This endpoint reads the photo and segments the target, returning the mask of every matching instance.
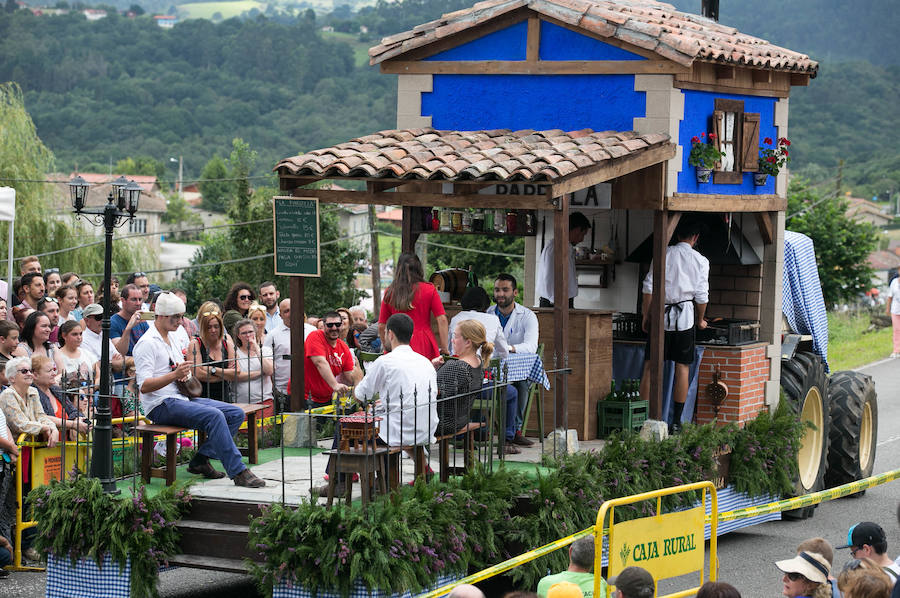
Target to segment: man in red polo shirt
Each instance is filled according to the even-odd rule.
[[[336,312],[330,312],[324,315],[324,329],[311,332],[305,341],[305,394],[315,403],[321,404],[330,402],[334,391],[344,395],[348,390],[348,384],[355,384],[361,377],[361,370],[355,366],[352,354],[348,346],[340,337],[341,315]]]

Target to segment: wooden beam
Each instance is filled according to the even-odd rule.
[[[751,79],[754,84],[760,83],[767,84],[772,82],[772,72],[768,70],[758,69],[751,69]]]
[[[790,78],[790,86],[809,86],[810,75],[803,73],[791,73]]]
[[[723,65],[716,65],[715,72],[717,80],[731,80],[735,79],[735,69],[733,66]]]
[[[669,215],[668,223],[666,229],[665,243],[667,247],[672,238],[674,234],[681,217],[682,213],[674,213]]]
[[[755,215],[760,234],[765,245],[773,243],[775,236],[773,220],[778,215],[774,212],[757,212]]]
[[[290,411],[297,412],[304,410],[305,381],[304,376],[304,360],[301,356],[305,356],[304,335],[304,314],[305,310],[304,283],[304,278],[299,276],[290,276],[289,281],[289,296],[291,300],[290,329],[291,345],[291,353],[292,357],[290,367],[291,392],[289,399]]]
[[[675,156],[677,147],[673,142],[664,145],[637,152],[621,158],[604,161],[598,166],[582,169],[573,174],[553,182],[550,194],[557,197],[567,193],[571,193],[627,174],[665,162]]]
[[[540,20],[536,15],[528,19],[527,39],[526,50],[526,61],[532,63],[536,63],[540,60],[539,56],[540,42]]]
[[[416,211],[413,207],[404,205],[402,209],[401,240],[401,252],[408,253],[413,253],[420,233],[413,232],[413,218],[415,217]]]
[[[775,195],[740,195],[696,194],[676,193],[666,198],[665,207],[671,211],[698,212],[772,212],[785,211],[787,206],[786,199]]]
[[[567,194],[558,198],[558,209],[554,214],[554,321],[556,325],[554,332],[554,361],[557,368],[568,368],[569,332],[569,313],[568,300],[570,247],[568,221],[571,196]],[[568,375],[557,376],[556,386],[555,419],[559,428],[568,430]]]
[[[664,208],[665,170],[667,163],[663,162],[616,178],[612,181],[611,204],[613,208],[630,210],[637,209],[658,210]]]
[[[293,175],[279,175],[279,189],[282,191],[290,191],[303,186],[317,182],[322,179],[307,177],[300,177]]]
[[[475,74],[479,75],[496,74],[567,75],[600,74],[673,74],[689,72],[689,68],[664,60],[592,61],[507,61],[486,60],[482,61],[390,61],[381,64],[381,72],[385,74]]]
[[[650,355],[649,376],[650,414],[652,419],[663,420],[664,416],[662,412],[663,394],[664,340],[664,319],[666,252],[667,243],[665,237],[668,226],[668,212],[664,210],[656,210],[654,214],[654,230],[652,268],[653,278],[653,285],[650,312]]]
[[[771,97],[786,98],[790,96],[789,91],[777,89],[758,89],[743,87],[718,84],[694,82],[690,81],[680,81],[676,80],[673,84],[675,88],[727,94],[735,94]]]
[[[339,191],[316,189],[303,191],[303,197],[317,197],[323,203],[338,203],[425,207],[512,208],[521,209],[553,209],[552,201],[549,195],[497,195],[472,193],[468,194],[449,194],[422,192],[381,192]]]

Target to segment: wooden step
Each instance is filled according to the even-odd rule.
[[[176,526],[181,534],[179,546],[182,554],[228,559],[238,559],[249,558],[257,561],[260,557],[257,552],[248,547],[249,525],[243,525],[186,519],[178,522]]]
[[[178,554],[169,559],[169,565],[234,573],[243,574],[249,574],[249,568],[243,560],[239,559],[220,558],[203,556],[188,554]]]
[[[224,500],[199,497],[193,497],[190,509],[185,515],[185,519],[243,525],[247,525],[251,517],[258,517],[261,513],[259,504],[255,502]]]

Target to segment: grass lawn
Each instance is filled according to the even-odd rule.
[[[345,42],[350,46],[354,54],[355,64],[359,66],[368,64],[369,59],[368,52],[368,47],[376,45],[376,43],[364,42],[359,41],[357,35],[348,33],[338,32],[328,32],[322,31],[321,34],[324,39],[332,39]]]
[[[267,3],[250,0],[232,0],[234,1],[214,2],[207,3],[201,2],[182,4],[178,6],[178,13],[181,18],[196,18],[211,19],[215,13],[220,13],[223,19],[226,19],[237,16],[256,7],[261,12],[266,10]]]
[[[885,328],[871,332],[866,332],[870,324],[868,313],[860,312],[859,314],[849,313],[828,313],[829,333],[829,341],[828,352],[829,364],[832,372],[856,368],[875,361],[889,357],[892,349],[892,332],[890,328]]]

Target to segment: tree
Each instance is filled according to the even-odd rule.
[[[165,179],[166,173],[166,165],[162,162],[147,156],[139,156],[134,158],[130,157],[118,161],[113,170],[115,174],[126,175],[136,175],[155,176],[160,180]]]
[[[206,209],[223,213],[227,207],[230,188],[230,182],[225,180],[228,176],[227,168],[223,159],[215,154],[207,163],[201,173],[201,181],[199,185],[202,196],[202,206]]]
[[[492,289],[495,276],[503,271],[515,276],[519,282],[524,283],[524,237],[512,236],[495,237],[476,235],[428,234],[428,241],[474,250],[452,249],[446,247],[428,246],[427,252],[428,272],[449,268],[467,268],[471,265],[479,278],[479,283],[486,288]],[[522,255],[522,258],[513,258],[499,254],[511,254]]]
[[[854,221],[846,216],[848,202],[840,197],[824,197],[810,186],[805,179],[795,177],[789,184],[786,229],[808,235],[814,242],[819,275],[826,305],[833,305],[839,302],[855,300],[859,293],[868,289],[872,283],[873,271],[867,260],[868,256],[876,247],[878,237],[875,227],[870,223]]]
[[[54,215],[50,205],[60,206],[63,214],[69,211],[68,190],[57,184],[46,184],[47,173],[53,170],[53,156],[38,136],[33,122],[25,109],[21,90],[16,83],[0,83],[0,120],[3,124],[3,133],[0,137],[0,178],[5,179],[2,184],[16,189],[15,248],[15,256],[38,254],[65,249],[85,239],[82,227],[73,227],[73,221],[68,217],[61,219]],[[103,270],[103,243],[40,258],[44,266],[58,267],[62,271],[74,271],[84,275],[99,273],[94,279],[98,283]],[[156,259],[144,239],[125,240],[117,239],[113,249],[113,271],[127,271],[156,266]],[[7,239],[9,223],[3,221],[0,225],[0,238]],[[0,266],[5,272],[5,262]]]
[[[145,14],[143,7],[138,4],[131,4],[128,10],[136,16],[141,16]]]
[[[181,224],[191,226],[198,226],[202,225],[202,218],[190,209],[188,203],[177,193],[173,193],[166,199],[167,210],[162,216],[162,222],[169,224]]]

